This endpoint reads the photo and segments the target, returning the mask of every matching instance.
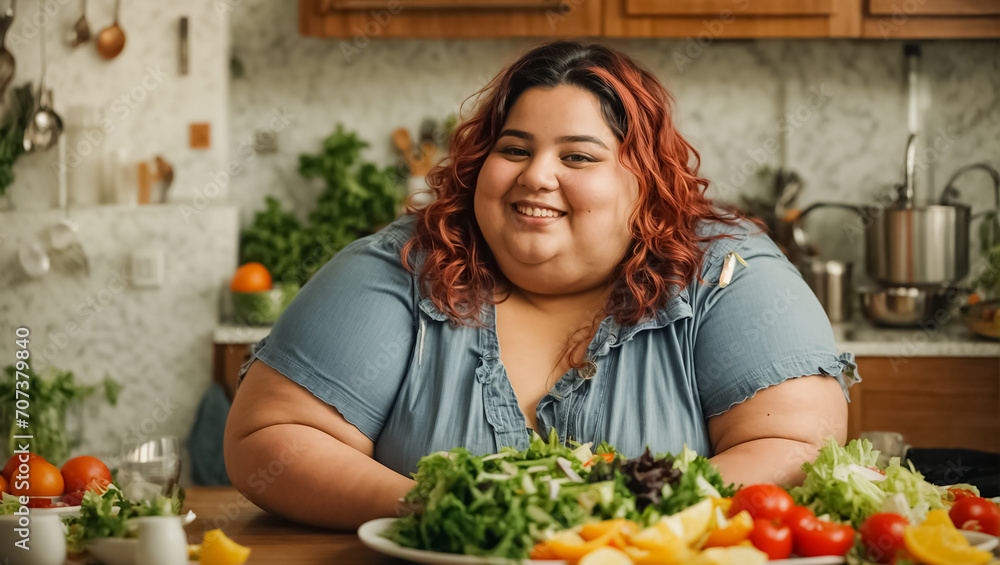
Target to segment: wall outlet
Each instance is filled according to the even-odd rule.
[[[156,288],[162,286],[164,279],[164,254],[162,250],[156,249],[152,250],[134,251],[131,256],[132,286],[140,288]]]

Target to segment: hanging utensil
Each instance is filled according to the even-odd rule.
[[[40,30],[41,44],[41,76],[37,96],[37,109],[31,118],[25,131],[23,146],[25,152],[47,149],[56,143],[63,130],[62,119],[51,109],[52,99],[52,91],[45,88],[46,64],[45,33],[45,20],[42,19]]]
[[[90,27],[86,19],[86,0],[81,0],[81,15],[67,35],[67,42],[73,47],[77,47],[91,39],[91,32]]]
[[[112,25],[107,27],[100,31],[96,39],[96,45],[98,53],[105,59],[112,59],[118,56],[124,48],[126,41],[125,33],[119,24],[120,10],[121,0],[116,0],[115,7],[115,19]]]
[[[0,18],[0,97],[1,99],[7,87],[15,74],[16,66],[13,55],[6,49],[5,42],[6,34],[12,24],[14,17],[14,7],[17,0],[11,0],[11,4]]]
[[[62,219],[49,230],[49,243],[55,251],[54,257],[59,258],[65,257],[73,263],[74,268],[82,268],[89,276],[89,260],[77,236],[79,229],[78,225],[70,217],[70,200],[68,192],[67,171],[65,165],[60,165],[58,174],[59,194],[59,200],[64,212]],[[59,142],[60,162],[65,164],[66,144],[65,138],[60,138]]]

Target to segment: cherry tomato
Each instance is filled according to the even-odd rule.
[[[95,457],[89,456],[79,456],[66,462],[60,470],[65,483],[65,491],[70,492],[85,490],[92,481],[99,480],[110,483],[112,479],[110,471],[105,464]]]
[[[964,498],[977,496],[974,492],[968,489],[950,488],[946,490],[951,493],[954,497],[954,501],[956,502]]]
[[[783,523],[792,529],[793,538],[797,537],[802,530],[812,527],[816,521],[814,513],[808,508],[799,506],[795,506],[784,516]]]
[[[19,473],[15,473],[12,478],[10,488],[11,494],[19,496],[37,496],[42,497],[61,496],[64,492],[64,480],[58,468],[39,457],[28,461],[28,471],[26,477],[22,477]]]
[[[795,553],[801,557],[836,556],[845,555],[854,544],[854,530],[850,525],[833,523],[827,521],[815,520],[812,524],[798,532],[794,540]]]
[[[784,559],[790,556],[793,544],[792,533],[790,528],[771,520],[758,518],[753,520],[754,526],[748,538],[754,547],[767,554],[770,560]]]
[[[792,497],[783,489],[775,485],[760,484],[744,487],[735,494],[729,515],[735,515],[746,509],[754,519],[781,520],[784,516],[794,505]]]
[[[20,458],[25,454],[15,454],[6,462],[2,472],[3,476],[8,482],[12,482],[10,478],[15,472],[20,463],[29,461],[32,459],[42,459],[44,462],[44,458],[32,453],[27,453],[24,462]]]
[[[898,550],[906,549],[903,538],[905,527],[910,524],[907,519],[899,514],[889,513],[878,513],[871,516],[863,522],[860,529],[861,539],[866,551],[868,559],[877,563],[891,563]]]
[[[84,495],[86,491],[81,490],[79,491],[72,492],[63,496],[62,501],[68,506],[79,506],[81,503]]]
[[[991,501],[981,497],[965,497],[954,504],[949,512],[949,516],[957,528],[968,530],[978,531],[1000,537],[1000,508]]]
[[[0,477],[0,493],[9,493],[9,485],[6,479],[1,476]]]

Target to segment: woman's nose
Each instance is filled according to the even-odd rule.
[[[549,191],[558,189],[558,180],[556,172],[556,168],[559,164],[539,155],[525,161],[525,166],[518,180],[519,184],[531,190],[538,190]]]

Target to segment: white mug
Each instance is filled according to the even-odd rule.
[[[184,565],[188,564],[187,551],[187,539],[180,519],[176,516],[153,516],[134,519],[138,523],[139,537],[139,543],[136,562],[145,565]]]
[[[63,565],[66,559],[66,548],[65,531],[60,515],[53,513],[41,513],[31,510],[28,516],[9,515],[0,517],[0,563],[6,563],[10,565]],[[27,538],[21,535],[27,530]]]

